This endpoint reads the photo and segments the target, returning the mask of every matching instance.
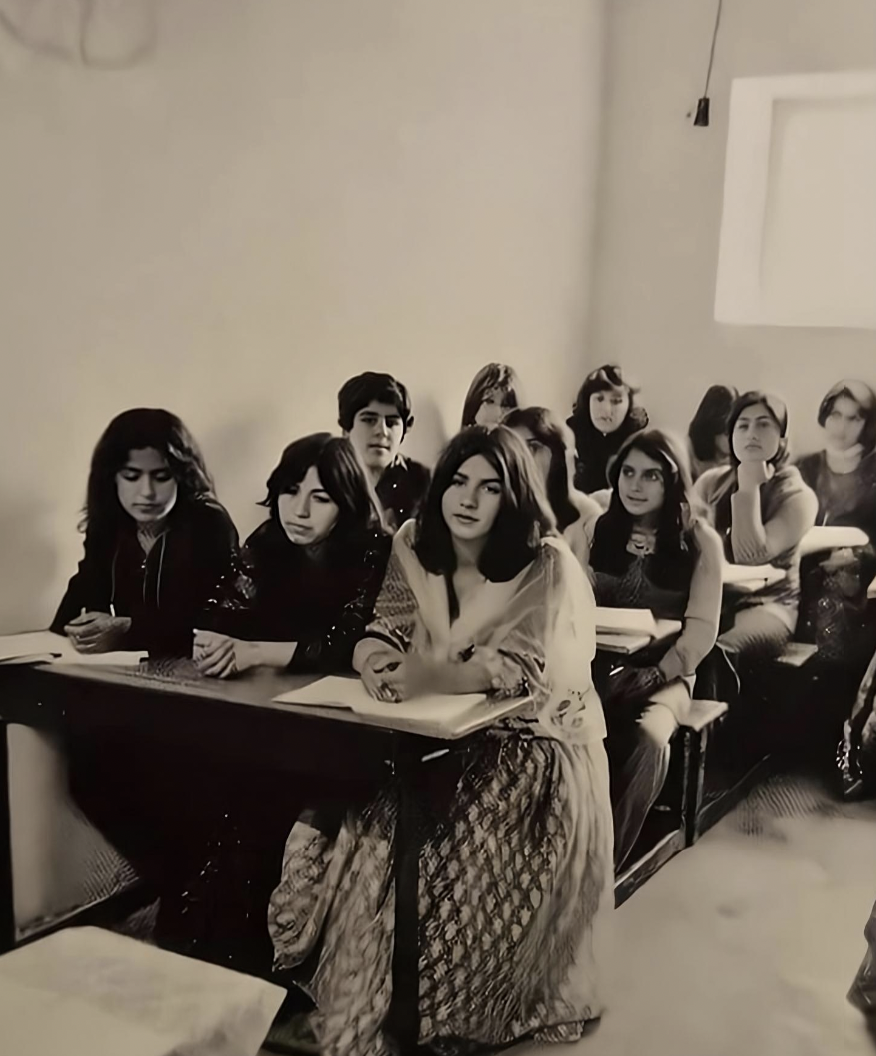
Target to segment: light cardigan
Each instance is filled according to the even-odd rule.
[[[804,535],[814,525],[818,507],[817,497],[805,483],[796,467],[786,465],[753,492],[736,491],[736,468],[715,469],[706,472],[695,484],[694,494],[708,509],[713,524],[724,542],[725,555],[730,562],[746,565],[770,564],[787,572],[785,579],[739,599],[738,608],[768,603],[777,606],[776,612],[793,631],[796,621],[799,592],[799,548]],[[724,501],[729,494],[729,523],[724,523],[726,508]]]

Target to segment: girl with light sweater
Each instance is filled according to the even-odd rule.
[[[697,482],[696,495],[709,511],[710,519],[722,540],[727,561],[750,566],[771,565],[785,572],[783,579],[750,594],[732,597],[725,607],[723,632],[718,641],[730,654],[770,658],[779,655],[794,633],[798,617],[800,543],[815,521],[818,501],[795,467],[788,464],[788,410],[778,397],[753,390],[742,395],[735,403],[727,424],[731,448],[731,466],[707,471]]]

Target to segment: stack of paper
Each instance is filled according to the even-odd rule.
[[[19,634],[0,636],[0,665],[53,663],[95,666],[135,666],[146,657],[146,652],[115,652],[88,654],[77,653],[66,637],[49,631],[38,631]]]
[[[722,578],[723,585],[739,589],[755,587],[757,589],[779,582],[785,578],[787,572],[770,565],[762,565],[756,566],[735,564],[727,562],[723,565]]]
[[[596,632],[600,635],[629,635],[655,637],[657,633],[657,622],[649,609],[633,609],[606,607],[596,607]]]

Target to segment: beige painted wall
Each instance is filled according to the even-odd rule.
[[[456,422],[474,370],[493,357],[518,366],[534,400],[562,404],[582,368],[591,266],[602,54],[601,0],[367,0],[162,0],[157,53],[135,68],[115,73],[88,70],[27,52],[0,31],[0,311],[4,367],[0,427],[0,632],[46,624],[81,551],[75,528],[91,448],[109,417],[130,405],[166,405],[181,415],[201,439],[223,498],[244,533],[258,522],[255,502],[282,446],[297,435],[336,423],[335,392],[346,376],[367,368],[395,371],[412,388],[418,420],[411,451],[429,459]]]
[[[731,0],[725,4],[711,87],[712,119],[710,128],[694,128],[687,114],[702,92],[716,4],[705,0],[612,0],[607,9],[606,105],[598,203],[598,224],[588,361],[592,366],[611,359],[629,366],[643,385],[643,398],[655,423],[684,430],[707,383],[720,381],[744,388],[765,387],[785,396],[791,408],[793,444],[801,452],[819,441],[815,414],[823,391],[842,376],[861,376],[876,388],[876,336],[873,331],[723,326],[713,320],[730,82],[732,78],[876,67],[876,5],[870,0]]]

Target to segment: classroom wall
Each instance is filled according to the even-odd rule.
[[[534,400],[563,406],[582,369],[591,271],[602,56],[602,0],[446,0],[421,5],[402,0],[154,0],[159,18],[156,49],[128,70],[96,70],[27,50],[0,29],[0,232],[0,341],[4,363],[0,425],[0,632],[46,625],[81,550],[76,524],[92,447],[110,416],[132,405],[164,405],[182,415],[201,441],[223,498],[244,534],[261,519],[254,504],[283,445],[299,434],[336,425],[336,391],[346,377],[365,368],[396,372],[412,389],[417,420],[409,451],[428,460],[455,426],[473,372],[492,358],[516,364]]]
[[[707,384],[715,380],[745,388],[764,387],[784,395],[791,409],[793,446],[801,453],[819,443],[816,409],[825,390],[842,376],[859,376],[876,388],[876,334],[865,330],[726,326],[714,322],[714,302],[730,84],[733,78],[872,68],[876,65],[876,6],[869,0],[736,0],[724,4],[711,84],[711,126],[694,128],[689,113],[702,93],[717,3],[701,0],[615,0],[608,5],[604,128],[598,194],[598,220],[588,362],[593,366],[616,359],[635,373],[643,388],[642,397],[655,424],[685,429]]]

